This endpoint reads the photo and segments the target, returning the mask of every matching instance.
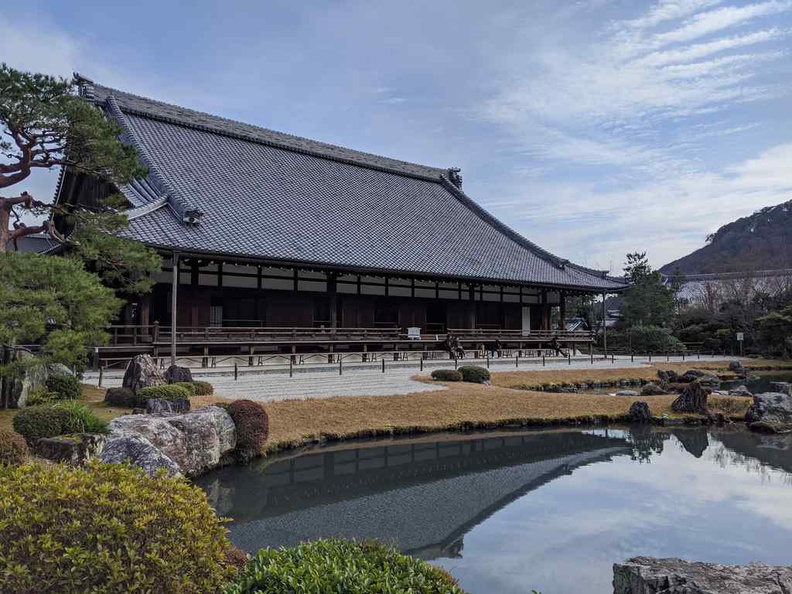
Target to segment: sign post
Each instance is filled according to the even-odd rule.
[[[736,338],[739,344],[740,354],[740,356],[743,356],[743,350],[744,332],[737,332],[736,334]]]

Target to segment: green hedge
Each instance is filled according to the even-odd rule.
[[[15,431],[23,436],[29,446],[34,446],[39,439],[74,433],[104,433],[107,429],[107,423],[101,420],[87,407],[75,401],[67,400],[50,405],[40,405],[24,408],[13,417],[12,424]]]
[[[0,465],[19,465],[23,464],[29,460],[30,454],[29,449],[24,438],[18,433],[5,429],[0,428]]]
[[[237,456],[243,463],[262,454],[263,447],[268,437],[268,416],[263,406],[256,402],[249,400],[238,400],[229,404],[226,409],[233,420],[237,431]]]
[[[377,594],[394,593],[431,594],[465,594],[447,572],[422,560],[401,554],[394,549],[375,542],[357,543],[340,539],[326,539],[301,544],[293,548],[262,549],[250,560],[233,585],[225,589],[225,594]]]
[[[69,375],[50,375],[46,381],[46,387],[48,391],[57,394],[60,399],[67,399],[76,400],[82,395],[82,388],[80,382],[76,377]]]
[[[30,594],[42,592],[112,594],[123,592],[197,594],[219,592],[235,575],[227,560],[228,541],[225,528],[208,503],[202,490],[184,480],[163,476],[149,477],[140,469],[124,465],[105,465],[93,463],[86,470],[59,464],[0,468],[0,540],[3,544],[0,560],[0,592]]]
[[[439,369],[431,372],[431,376],[434,380],[441,381],[446,381],[453,382],[462,381],[462,376],[460,372],[455,370],[447,369]]]
[[[169,385],[174,386],[178,386],[184,388],[188,392],[189,396],[193,396],[198,395],[199,387],[196,386],[194,382],[178,382]]]
[[[192,383],[196,390],[196,396],[213,395],[213,387],[211,383],[204,381],[194,380]]]
[[[64,428],[69,422],[69,413],[62,409],[56,408],[50,405],[37,405],[22,409],[14,416],[12,421],[13,429],[23,437],[29,446],[34,446],[39,439],[61,435],[64,433]]]
[[[490,373],[488,369],[478,366],[463,366],[458,368],[459,373],[460,373],[464,382],[481,383],[488,382],[490,379]]]
[[[172,384],[168,385],[152,386],[139,389],[136,395],[136,406],[144,406],[148,399],[182,400],[189,399],[191,395],[190,391],[182,385]]]

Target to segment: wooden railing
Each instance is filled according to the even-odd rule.
[[[324,328],[302,327],[176,327],[176,341],[187,343],[233,342],[240,343],[315,342],[398,341],[407,339],[406,329],[394,328]],[[464,341],[492,342],[496,340],[514,342],[558,341],[563,342],[585,342],[593,340],[590,332],[576,332],[536,330],[532,331],[479,328],[452,328],[445,332],[438,333],[423,331],[421,339],[425,341],[443,341],[449,333]],[[156,324],[149,325],[117,325],[109,327],[110,345],[146,345],[167,343],[171,341],[171,327]]]

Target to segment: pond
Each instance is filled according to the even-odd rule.
[[[668,429],[643,427],[433,435],[410,439],[350,443],[282,457],[244,467],[227,467],[198,479],[219,514],[232,517],[230,540],[247,552],[323,537],[377,538],[448,569],[469,593],[528,593],[533,587],[544,594],[578,592],[611,593],[612,563],[634,556],[680,557],[711,562],[741,564],[753,561],[792,565],[792,436],[763,436],[740,429]]]
[[[751,373],[748,378],[721,382],[720,389],[724,390],[733,389],[740,385],[744,385],[752,394],[756,394],[770,391],[772,382],[787,382],[792,383],[792,372],[784,372],[772,371],[768,372]]]

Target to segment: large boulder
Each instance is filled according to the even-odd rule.
[[[182,475],[178,465],[155,446],[146,439],[141,437],[124,436],[110,438],[101,452],[101,462],[120,464],[128,462],[143,469],[148,474],[153,476],[164,470],[167,475],[174,476]]]
[[[792,432],[792,395],[778,392],[769,392],[754,395],[752,404],[746,412],[745,421],[752,430],[780,433]]]
[[[694,562],[673,558],[661,559],[645,557],[636,557],[613,565],[613,594],[713,594],[717,593],[752,594],[780,594],[792,591],[792,567],[769,566],[757,563],[744,566],[722,565],[707,563]]]
[[[684,388],[680,395],[672,403],[671,407],[672,411],[679,413],[687,413],[708,414],[708,407],[707,403],[708,393],[699,381],[693,381]]]
[[[155,398],[151,398],[146,401],[145,414],[181,414],[189,411],[191,407],[189,399],[172,400]]]
[[[43,364],[40,359],[28,350],[17,346],[12,352],[11,359],[19,364],[19,375],[9,380],[9,406],[21,408],[26,407],[31,394],[37,391],[45,390],[48,378],[53,375],[71,375],[71,371],[62,364]]]
[[[189,382],[193,381],[191,370],[188,368],[175,365],[169,366],[164,375],[165,379],[170,384],[174,383]]]
[[[160,453],[174,463],[180,472],[189,476],[196,476],[220,465],[230,459],[236,446],[236,428],[229,414],[222,407],[210,406],[183,414],[164,416],[146,414],[128,415],[116,418],[109,424],[110,432],[108,446],[117,439],[135,438],[151,445]]]
[[[148,355],[137,355],[132,359],[128,365],[123,378],[122,386],[131,390],[136,393],[139,389],[151,386],[163,385],[167,383],[165,378],[158,368],[152,357]]]
[[[702,384],[716,387],[720,385],[720,378],[704,371],[696,370],[689,370],[678,377],[678,382],[690,383],[697,381]]]
[[[649,405],[644,401],[637,401],[632,403],[629,412],[629,418],[631,423],[650,423],[652,419]]]

